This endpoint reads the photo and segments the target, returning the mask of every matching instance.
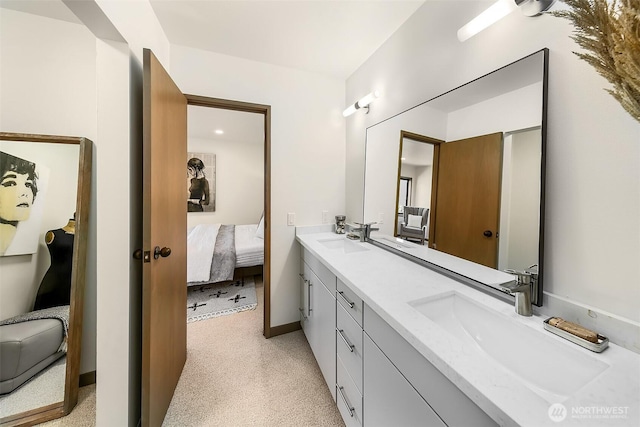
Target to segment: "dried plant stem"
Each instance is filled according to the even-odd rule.
[[[552,15],[570,20],[576,28],[572,39],[588,53],[573,52],[580,58],[584,60],[594,67],[596,71],[612,84],[613,88],[607,90],[623,107],[634,118],[640,123],[640,0],[564,0],[571,10],[552,12]]]

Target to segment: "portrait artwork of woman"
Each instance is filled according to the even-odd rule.
[[[205,166],[202,160],[196,157],[193,157],[187,161],[188,187],[188,191],[189,193],[187,203],[188,212],[204,212],[205,210],[204,206],[208,206],[210,203],[210,193],[209,182],[205,175]]]
[[[36,167],[35,163],[14,156],[0,151],[0,256],[4,256],[12,243],[17,231],[18,224],[29,219],[34,201],[38,192]]]

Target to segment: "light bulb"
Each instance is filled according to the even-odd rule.
[[[376,89],[376,91],[372,92],[360,99],[357,103],[360,108],[364,107],[368,105],[374,100],[379,97],[379,93]]]
[[[517,6],[515,1],[511,0],[498,0],[498,1],[458,30],[457,35],[460,42],[463,42],[496,22],[515,10]]]

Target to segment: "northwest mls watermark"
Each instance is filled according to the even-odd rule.
[[[557,403],[550,406],[548,411],[548,415],[551,420],[555,422],[563,422],[566,418],[581,419],[627,419],[629,407],[625,406],[577,406],[571,407],[569,411],[563,404]]]

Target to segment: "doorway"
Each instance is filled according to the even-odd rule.
[[[270,165],[271,161],[270,154],[271,150],[270,145],[271,140],[270,135],[270,129],[271,115],[270,106],[266,105],[214,98],[185,94],[188,106],[194,106],[211,108],[241,112],[258,114],[263,116],[263,128],[264,132],[263,153],[263,191],[264,235],[264,258],[263,271],[264,301],[263,334],[266,338],[270,338],[272,335],[270,324],[270,220],[271,216],[270,207],[271,192],[270,179]]]
[[[433,241],[432,234],[435,227],[430,225],[431,221],[431,214],[437,205],[437,188],[440,145],[443,141],[427,136],[401,130],[399,145],[397,183],[395,209],[397,216],[395,223],[394,236],[409,240],[418,241],[421,245]]]

